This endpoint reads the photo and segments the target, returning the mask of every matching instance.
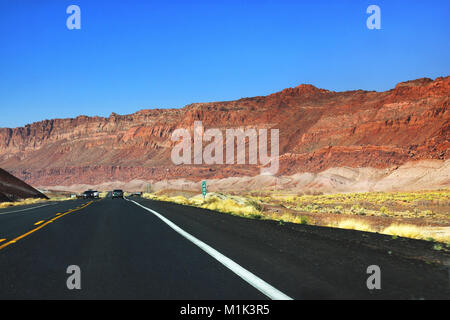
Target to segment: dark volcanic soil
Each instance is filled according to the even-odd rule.
[[[10,174],[6,171],[0,168],[0,202],[4,202],[15,201],[19,199],[34,198],[47,198],[47,197],[29,185]]]

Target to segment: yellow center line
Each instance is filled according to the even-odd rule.
[[[85,205],[80,209],[67,211],[67,212],[55,217],[48,221],[42,224],[36,228],[8,242],[0,246],[0,250],[10,245],[11,244],[15,243],[19,240],[20,240],[33,233],[41,229],[47,225],[60,218],[68,214],[85,208],[94,202],[92,201]]]
[[[46,220],[42,220],[37,222],[33,225],[38,225],[44,222]]]
[[[6,239],[0,239],[0,243],[6,241]]]

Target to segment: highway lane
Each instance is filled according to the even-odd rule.
[[[22,298],[41,299],[53,298],[60,299],[266,299],[263,295],[220,264],[174,232],[158,219],[131,203],[120,199],[98,201],[78,212],[64,217],[22,240],[0,251],[0,299]],[[82,289],[78,291],[69,291],[66,286],[66,270],[69,265],[79,265],[82,276]]]
[[[90,201],[84,200],[68,200],[70,201],[44,203],[25,206],[5,208],[0,210],[0,240],[1,238],[0,247],[8,241],[12,240],[28,231],[37,227],[38,225],[70,210],[77,209]]]
[[[16,235],[36,227],[34,223],[40,219],[47,222],[64,209],[78,209],[46,225],[39,230],[0,250],[0,299],[28,298],[37,299],[268,299],[265,295],[246,282],[228,268],[177,232],[154,214],[130,201],[118,199],[106,199],[90,202],[80,200],[32,210],[25,214],[0,215],[0,234]],[[154,210],[194,237],[202,241],[288,296],[297,299],[383,298],[426,299],[449,297],[448,272],[444,267],[406,258],[399,252],[410,248],[425,251],[426,243],[409,240],[393,243],[389,237],[349,231],[290,224],[281,225],[276,222],[251,220],[173,204],[133,198],[137,203]],[[369,291],[366,284],[368,265],[378,264],[382,271],[382,290]],[[68,290],[66,286],[68,265],[78,265],[81,270],[82,290]],[[442,252],[442,259],[448,257]]]
[[[450,255],[439,252],[432,252],[432,243],[408,239],[394,239],[390,236],[347,230],[341,230],[314,226],[291,224],[280,225],[279,222],[252,220],[197,208],[183,206],[175,204],[141,199],[136,201],[153,209],[194,236],[204,241],[228,257],[239,263],[286,294],[297,299],[450,299],[450,286],[448,268],[442,265],[433,265],[429,261],[438,259],[445,263],[450,261]],[[368,290],[366,282],[368,277],[367,266],[378,265],[382,272],[382,290]],[[425,256],[427,262],[409,258]]]

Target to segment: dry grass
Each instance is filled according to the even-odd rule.
[[[183,196],[175,196],[171,197],[163,195],[157,195],[144,193],[142,196],[144,198],[175,203],[185,205],[198,207],[215,211],[247,217],[257,217],[261,212],[255,204],[244,198],[240,199],[237,197],[229,197],[219,194],[210,194],[204,200],[202,196],[193,197],[189,199]]]
[[[23,199],[13,202],[6,202],[0,203],[0,209],[11,207],[21,206],[28,205],[43,203],[55,201],[59,202],[60,201],[74,200],[70,198],[62,196],[57,196],[59,197],[53,197],[49,199],[38,199],[34,198],[28,199]]]
[[[412,218],[425,219],[432,221],[443,223],[450,223],[450,190],[444,188],[443,190],[412,192],[376,192],[317,195],[267,194],[260,194],[250,193],[249,197],[256,200],[259,200],[267,204],[278,205],[300,212],[319,213],[332,213],[357,216],[372,216],[381,217],[404,218],[408,219]]]
[[[333,227],[342,229],[346,229],[362,231],[371,232],[376,232],[373,227],[369,224],[360,220],[352,219],[344,219],[332,224],[328,225],[329,227]]]
[[[45,202],[49,200],[41,199],[24,199],[14,202],[6,202],[0,203],[0,208],[4,208],[16,206],[28,205]]]
[[[416,202],[417,198],[424,199],[447,199],[449,192],[441,191],[414,193],[397,193],[385,194],[377,193],[332,195],[328,196],[320,195],[309,195],[300,197],[302,202],[298,203],[299,197],[291,195],[278,195],[261,197],[249,196],[226,195],[217,193],[209,193],[205,199],[200,195],[188,198],[183,195],[143,194],[143,198],[172,202],[183,205],[193,206],[244,217],[258,219],[275,220],[281,223],[286,222],[301,224],[313,224],[337,228],[379,233],[388,235],[427,240],[431,239],[435,241],[450,242],[450,227],[426,227],[410,224],[410,220],[398,222],[398,219],[393,219],[391,211],[385,207],[390,205],[385,199],[396,200],[404,199],[411,204]],[[379,225],[379,221],[369,217],[354,217],[358,216],[371,216],[372,210],[363,208],[360,201],[374,201],[375,198],[384,205],[378,209],[382,216],[377,214],[377,219],[382,219],[386,222]],[[333,220],[322,219],[322,215],[333,214]],[[299,205],[303,207],[301,211],[294,209]],[[281,209],[274,212],[270,207]],[[326,204],[333,204],[331,210]],[[335,202],[340,198],[342,202]]]
[[[399,224],[392,224],[392,225],[388,227],[381,232],[384,234],[398,236],[417,239],[425,239],[427,238],[426,233],[423,232],[423,229],[413,225]]]
[[[447,229],[443,228],[438,228],[420,227],[409,224],[394,223],[387,227],[380,230],[368,223],[360,220],[349,218],[351,219],[344,219],[328,225],[326,226],[337,228],[369,232],[375,232],[383,234],[414,239],[427,240],[431,239],[434,241],[444,242],[446,243],[450,242],[450,234]],[[444,229],[444,232],[441,230]]]
[[[311,222],[309,218],[288,212],[284,212],[283,214],[268,214],[264,212],[264,206],[260,201],[238,196],[234,196],[212,193],[207,195],[207,196],[204,200],[202,196],[196,196],[189,199],[183,196],[173,196],[159,195],[144,193],[141,197],[154,200],[171,202],[179,204],[197,207],[234,215],[254,219],[263,219],[302,224],[307,224]]]

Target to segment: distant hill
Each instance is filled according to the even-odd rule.
[[[176,142],[171,140],[172,134],[176,128],[188,128],[191,133],[194,121],[201,120],[205,128],[218,128],[223,132],[230,128],[254,128],[279,129],[279,141],[280,151],[278,175],[288,176],[307,173],[318,174],[333,168],[338,168],[394,170],[410,162],[431,161],[441,167],[450,156],[450,76],[434,79],[424,78],[400,83],[393,89],[383,92],[357,90],[344,92],[336,92],[305,85],[286,89],[270,95],[223,102],[199,103],[189,105],[181,109],[162,109],[143,110],[130,115],[111,114],[109,118],[80,116],[74,119],[60,119],[48,120],[13,129],[0,128],[0,166],[30,184],[48,189],[55,187],[64,188],[79,185],[93,186],[111,183],[130,183],[134,181],[160,181],[176,179],[183,179],[196,182],[207,179],[220,179],[234,177],[257,177],[261,171],[258,165],[174,165],[171,159],[171,152]],[[436,187],[442,188],[441,176],[437,175]],[[416,174],[408,169],[408,175]],[[433,186],[432,180],[427,186]],[[317,186],[324,184],[318,181]],[[361,176],[356,174],[353,179]]]
[[[24,182],[10,174],[6,171],[0,168],[0,202],[9,202],[15,201],[19,199],[34,198],[47,198],[46,196]]]

